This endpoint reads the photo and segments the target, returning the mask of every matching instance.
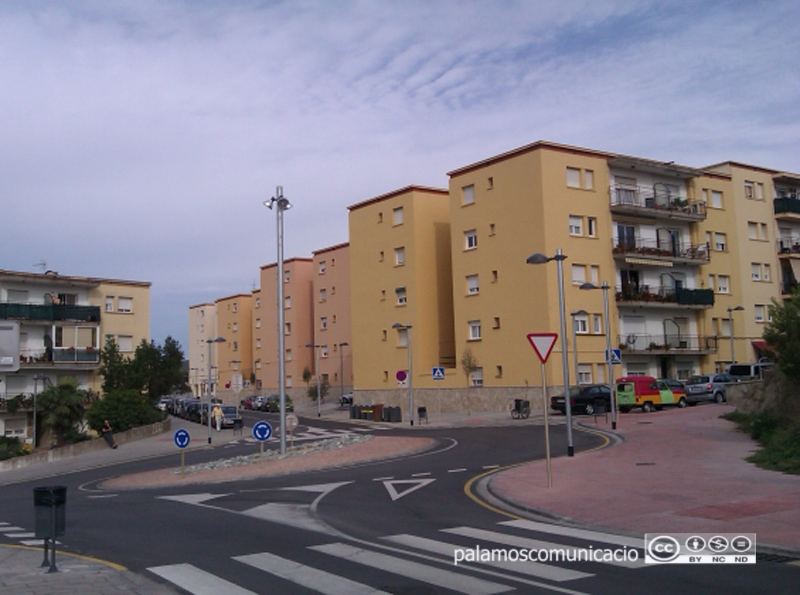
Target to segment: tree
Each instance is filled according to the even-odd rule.
[[[37,396],[36,407],[41,419],[42,427],[53,432],[58,444],[64,443],[66,436],[72,434],[84,416],[84,406],[87,400],[86,391],[79,389],[76,381],[70,377],[65,377],[60,380],[58,384],[49,386]]]
[[[312,377],[312,374],[309,368],[306,366],[303,371],[302,376],[303,380],[307,385],[308,388],[310,381]]]
[[[164,413],[153,407],[148,396],[134,389],[123,389],[106,394],[104,398],[93,403],[86,412],[87,422],[92,429],[99,431],[105,419],[108,419],[111,426],[116,433],[144,425],[155,423],[164,419]]]
[[[480,367],[477,359],[470,348],[466,348],[463,353],[460,362],[462,370],[466,376],[467,386],[470,386],[472,374]]]
[[[774,298],[769,309],[771,320],[767,325],[763,334],[763,338],[767,343],[778,366],[781,370],[791,381],[800,382],[800,291],[796,290],[790,298],[783,303],[779,303]]]
[[[322,403],[328,394],[330,386],[327,380],[323,379],[320,384],[319,394]],[[307,389],[307,395],[312,401],[316,401],[317,397],[317,386],[316,381],[314,385],[309,385]]]
[[[102,391],[106,393],[130,387],[130,360],[122,355],[115,340],[110,336],[106,338],[106,343],[100,354],[100,373],[103,377]]]

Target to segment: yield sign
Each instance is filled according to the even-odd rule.
[[[384,485],[389,493],[392,500],[392,502],[435,481],[435,479],[421,479],[419,480],[401,480],[383,481]],[[398,492],[394,486],[398,484],[404,484],[412,486]]]
[[[527,337],[542,363],[545,364],[558,337],[558,333],[529,333]]]

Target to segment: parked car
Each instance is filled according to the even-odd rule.
[[[248,396],[239,403],[243,409],[252,410],[254,409],[255,401],[257,397],[255,396]]]
[[[236,420],[241,418],[239,412],[238,408],[234,405],[223,405],[221,406],[224,417],[222,423],[222,428],[232,428]]]
[[[167,411],[168,407],[172,401],[173,400],[169,397],[161,397],[158,403],[157,404],[157,408],[162,411]]]
[[[688,404],[693,405],[699,402],[706,401],[713,401],[719,403],[726,401],[726,386],[737,381],[731,374],[716,373],[714,374],[706,374],[694,375],[690,377],[686,384],[686,395]]]
[[[268,397],[266,396],[256,396],[253,400],[253,410],[266,411],[266,404]]]
[[[280,397],[277,395],[272,395],[267,398],[266,405],[264,410],[270,412],[280,412]],[[294,410],[292,399],[286,395],[285,400],[285,408],[287,412],[293,412]]]
[[[757,363],[732,364],[728,368],[728,373],[738,381],[745,380],[762,380],[765,372],[768,371],[773,364],[772,362],[761,362]]]
[[[685,386],[683,382],[675,379],[660,379],[663,383],[667,385],[674,395],[677,405],[682,408],[687,406]]]
[[[686,405],[685,396],[682,401],[680,396],[675,394],[666,382],[650,376],[629,376],[616,379],[617,404],[620,412],[626,413],[635,408],[640,408],[646,413],[655,410],[659,410],[666,406],[678,406],[682,407]]]
[[[184,411],[185,411],[184,418],[188,420],[188,421],[199,422],[201,421],[200,406],[200,400],[191,400],[186,403]]]
[[[595,385],[585,385],[570,388],[570,404],[572,413],[583,412],[590,415],[594,414],[599,404],[604,404],[607,412],[610,408],[611,404],[611,394],[608,385],[600,384]],[[564,395],[552,397],[550,405],[553,410],[563,413],[567,412]]]

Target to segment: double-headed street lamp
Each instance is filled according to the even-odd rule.
[[[559,295],[560,323],[560,330],[562,349],[562,373],[564,381],[564,391],[568,446],[568,456],[574,456],[574,449],[572,431],[572,418],[569,385],[569,369],[568,355],[566,343],[566,316],[564,295],[563,272],[563,261],[567,258],[558,247],[555,256],[549,257],[540,253],[536,253],[528,257],[526,261],[527,264],[543,264],[555,260],[557,265],[557,275]]]
[[[609,386],[611,403],[611,409],[612,429],[616,429],[617,425],[617,419],[616,398],[614,388],[614,381],[612,375],[610,325],[608,299],[609,284],[604,280],[601,286],[599,287],[591,283],[584,283],[579,288],[583,290],[592,290],[601,289],[603,294],[604,316],[605,325],[606,347],[605,357],[606,361],[606,380]]]
[[[283,215],[284,211],[288,210],[293,206],[283,195],[283,186],[276,186],[276,196],[263,203],[271,210],[276,206],[277,230],[277,278],[278,298],[277,303],[278,325],[278,343],[279,355],[278,359],[279,367],[279,387],[280,421],[281,428],[280,437],[280,454],[285,456],[286,446],[286,396],[285,373],[284,302],[284,267]]]
[[[412,358],[411,325],[409,324],[394,323],[391,327],[399,332],[405,329],[406,333],[407,361],[408,370],[407,377],[409,389],[409,411],[410,425],[414,426],[413,411],[413,372],[412,368],[413,362]]]
[[[214,339],[207,339],[206,342],[208,346],[208,368],[207,401],[208,408],[207,413],[208,437],[208,444],[211,444],[212,439],[211,426],[211,400],[212,396],[211,359],[212,351],[210,346],[214,343],[223,343],[227,340],[222,337],[218,337]]]
[[[738,305],[734,307],[728,307],[727,311],[729,315],[730,331],[730,339],[731,361],[731,365],[736,363],[735,357],[734,344],[734,333],[733,318],[732,313],[735,311],[743,311],[745,307]]]

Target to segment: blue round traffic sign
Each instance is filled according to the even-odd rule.
[[[270,424],[265,421],[260,421],[255,424],[254,425],[252,430],[253,436],[256,440],[263,441],[269,439],[272,433],[272,429]]]
[[[190,436],[187,430],[183,429],[180,429],[175,432],[174,439],[175,444],[179,448],[183,448],[187,447],[190,441]]]

